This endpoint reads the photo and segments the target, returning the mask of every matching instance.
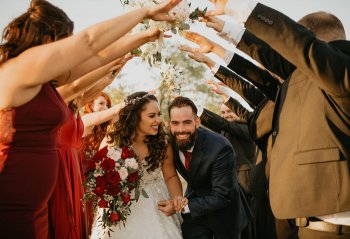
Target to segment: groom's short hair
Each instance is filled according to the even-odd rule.
[[[197,116],[197,111],[198,111],[196,106],[193,101],[186,97],[180,96],[178,97],[177,97],[171,102],[170,103],[168,107],[168,113],[170,118],[170,113],[171,109],[176,107],[179,108],[183,107],[190,106],[195,116],[196,114]]]

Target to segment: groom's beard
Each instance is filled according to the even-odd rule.
[[[180,151],[184,152],[190,149],[194,145],[196,137],[196,131],[192,132],[194,133],[186,132],[178,132],[174,133],[170,132],[171,137],[173,141],[174,142],[175,142],[177,146]],[[176,137],[176,135],[183,134],[187,134],[185,133],[190,134],[190,136],[186,141],[182,140],[178,140]]]

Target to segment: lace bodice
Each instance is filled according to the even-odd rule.
[[[143,187],[148,184],[156,183],[160,180],[162,179],[162,175],[161,168],[159,167],[154,170],[155,171],[148,172],[147,169],[148,168],[145,162],[144,164],[143,162],[142,167],[142,171],[143,175],[142,179],[141,186],[144,186]]]

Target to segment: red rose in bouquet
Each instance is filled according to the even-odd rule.
[[[108,171],[114,169],[115,165],[115,161],[114,160],[109,158],[105,158],[102,162],[101,165],[102,169],[105,169],[103,170]]]
[[[115,212],[111,212],[110,217],[109,215],[109,219],[111,222],[115,222],[120,220],[120,216],[119,213]]]
[[[104,192],[104,188],[100,187],[97,187],[93,190],[92,191],[97,197],[101,197],[102,196]]]
[[[130,202],[131,198],[130,194],[126,193],[125,194],[121,194],[123,195],[121,196],[124,203],[127,204]]]
[[[87,172],[94,170],[95,170],[96,166],[94,161],[90,160],[88,162],[87,168]]]
[[[138,172],[137,170],[136,172],[130,173],[128,177],[128,181],[131,183],[133,183],[137,181],[138,179],[138,175],[139,177]]]
[[[99,207],[102,208],[108,208],[108,202],[106,200],[102,199],[101,199],[98,204]]]
[[[106,145],[105,147],[98,151],[91,160],[95,162],[99,162],[100,161],[104,158],[106,157],[108,151],[108,147]]]
[[[119,173],[114,171],[112,171],[107,174],[107,179],[108,183],[113,184],[111,185],[115,185],[119,184],[119,183],[121,179]]]
[[[117,196],[120,192],[120,186],[118,185],[110,185],[107,189],[106,193],[109,195],[113,196]]]
[[[121,158],[124,159],[130,158],[134,156],[133,151],[128,148],[129,147],[124,146],[123,145],[122,150]]]

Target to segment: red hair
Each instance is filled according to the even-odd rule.
[[[101,142],[103,139],[106,133],[108,125],[110,124],[110,120],[99,125],[95,125],[93,128],[92,132],[89,139],[89,146],[94,150],[98,150]],[[111,100],[109,96],[105,93],[104,92],[100,92],[95,98],[85,105],[84,110],[84,114],[86,114],[94,112],[92,108],[93,103],[97,98],[101,96],[105,98],[107,102],[107,107],[110,108],[111,108]]]

